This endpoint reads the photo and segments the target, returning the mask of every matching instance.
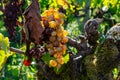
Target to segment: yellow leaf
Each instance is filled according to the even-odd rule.
[[[66,54],[64,57],[64,61],[66,64],[69,60],[69,54]]]
[[[2,41],[4,37],[3,36],[0,32],[0,43]]]
[[[7,58],[15,54],[15,52],[9,52],[6,56]]]
[[[8,37],[5,37],[4,39],[5,43],[7,46],[8,48],[9,46],[9,41]]]
[[[7,59],[6,54],[5,56],[5,51],[4,50],[0,50],[0,60],[1,58],[0,63],[0,70],[1,70],[5,63]]]
[[[7,58],[14,54],[14,52],[9,52],[7,55],[4,50],[0,50],[0,71],[6,62]]]

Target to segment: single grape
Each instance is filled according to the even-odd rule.
[[[59,69],[61,66],[62,65],[58,63],[56,67]]]
[[[48,49],[54,48],[52,47],[54,46],[50,43],[51,44],[47,44],[46,47]]]
[[[55,13],[54,11],[54,16],[56,19],[60,19],[64,17],[64,14],[57,11]]]
[[[49,52],[52,56],[55,52],[54,49],[49,49]]]
[[[49,64],[51,65],[49,66],[56,67],[57,65],[57,64],[56,60],[50,60]]]
[[[55,53],[53,56],[56,58],[62,58],[62,54],[60,53]]]
[[[58,47],[60,44],[58,41],[54,41],[53,44],[54,47]]]
[[[63,37],[62,40],[63,44],[64,43],[68,42],[68,38],[67,37]]]
[[[57,58],[56,61],[60,64],[64,64],[64,58]]]
[[[62,53],[65,54],[67,48],[66,45],[62,45],[62,51],[63,49]]]
[[[50,36],[49,41],[52,42],[56,41],[56,37],[54,36]]]
[[[61,52],[62,51],[62,47],[60,46],[56,48],[57,52]]]
[[[68,34],[69,33],[65,30],[63,30],[63,36],[65,36],[65,38]]]
[[[56,31],[53,31],[51,34],[51,36],[56,36],[57,35]]]
[[[49,27],[52,28],[56,28],[57,27],[57,23],[54,21],[50,21],[49,23]]]
[[[57,41],[60,42],[62,41],[62,38],[61,37],[57,37]]]

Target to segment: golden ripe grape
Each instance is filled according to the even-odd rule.
[[[63,35],[63,32],[61,27],[59,27],[58,29],[57,27],[56,33],[57,31],[57,36],[60,37],[64,36]]]
[[[52,55],[56,58],[58,57],[58,54],[54,53],[56,54]]]
[[[54,15],[55,19],[60,19],[64,17],[64,14],[57,11],[53,13],[55,14]]]
[[[62,45],[63,54],[65,54],[67,48],[66,45]]]
[[[50,36],[49,41],[52,42],[56,41],[56,37],[54,36]]]
[[[57,58],[56,61],[60,64],[64,64],[64,58]]]
[[[53,15],[49,15],[48,17],[47,15],[48,21],[54,21],[54,16]]]
[[[54,8],[50,8],[49,10],[52,14],[53,13],[55,12]]]
[[[57,52],[61,52],[62,51],[62,47],[60,46],[55,48],[57,49],[56,50]]]
[[[46,47],[48,49],[49,49],[53,48],[53,44],[49,43],[51,44],[47,44]]]
[[[59,69],[61,66],[62,65],[58,63],[56,67]]]
[[[56,42],[53,42],[53,46],[55,47],[59,46],[59,42],[58,41],[54,41]]]
[[[54,49],[50,49],[48,50],[51,55],[53,55],[55,53]]]
[[[57,23],[54,21],[50,21],[49,23],[49,27],[52,28],[56,28],[57,27]]]
[[[63,30],[63,36],[65,36],[65,38],[68,34],[69,33],[65,30]]]
[[[62,33],[63,29],[62,25],[61,27],[60,25],[58,28],[57,26],[56,32],[58,33]]]
[[[57,64],[56,60],[50,60],[49,64],[51,65],[49,66],[56,67],[57,65]]]
[[[68,42],[68,38],[67,37],[63,37],[62,40],[64,43]]]
[[[58,38],[59,37],[62,37],[63,35],[63,33],[57,33]]]
[[[47,9],[44,13],[45,16],[49,16],[53,14],[54,13],[52,13],[48,10]]]
[[[62,41],[62,37],[57,37],[57,41],[60,42]]]
[[[56,30],[55,32],[54,30],[51,34],[51,36],[56,36],[57,34]]]
[[[62,56],[62,54],[60,53],[55,53],[53,56],[56,58],[61,58]]]
[[[63,19],[55,19],[56,23],[57,23],[61,26],[64,22]]]

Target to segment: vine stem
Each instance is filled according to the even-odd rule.
[[[10,47],[9,51],[10,49],[10,51],[22,54],[26,55],[25,54],[25,52],[19,49],[12,47]]]

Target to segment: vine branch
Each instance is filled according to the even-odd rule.
[[[10,51],[18,53],[25,55],[25,52],[19,49],[12,47],[10,47]]]

